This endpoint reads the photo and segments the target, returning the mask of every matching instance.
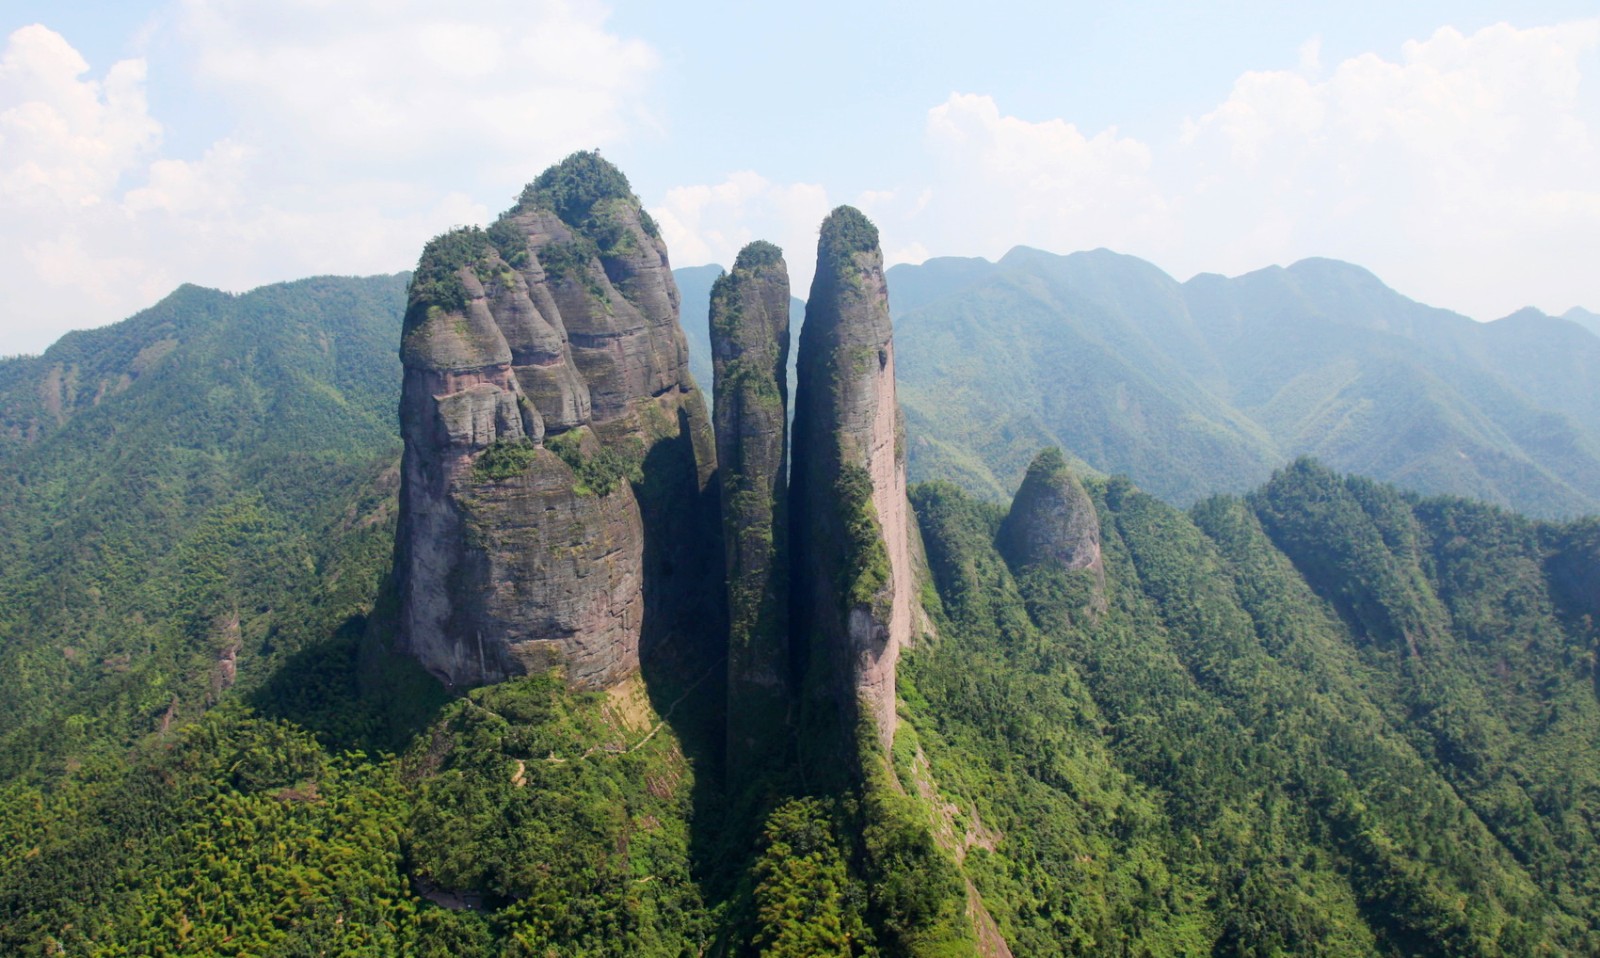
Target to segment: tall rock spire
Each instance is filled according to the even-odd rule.
[[[794,571],[795,641],[808,644],[807,694],[842,705],[846,718],[868,717],[885,746],[892,740],[895,715],[895,667],[901,648],[910,638],[914,590],[909,543],[909,513],[901,423],[896,398],[892,330],[876,227],[853,207],[834,209],[821,227],[816,270],[800,338],[794,440],[792,549]]]
[[[704,402],[692,384],[665,245],[620,172],[595,153],[578,153],[543,173],[489,230],[460,229],[430,241],[413,277],[403,335],[402,437],[405,443],[397,550],[399,646],[448,683],[468,686],[561,664],[575,686],[607,687],[639,668],[641,646],[705,617],[707,554],[716,555],[713,495],[704,495],[715,463]]]
[[[721,487],[729,614],[728,689],[728,745],[730,766],[734,771],[751,760],[781,747],[787,740],[784,729],[789,703],[790,659],[788,609],[787,366],[789,347],[789,279],[780,248],[759,240],[742,249],[731,273],[718,279],[712,289],[709,323],[715,380],[714,416]]]

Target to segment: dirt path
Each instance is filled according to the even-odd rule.
[[[625,748],[603,745],[590,746],[577,760],[599,753],[616,755],[627,754],[637,750],[649,742],[671,718],[677,707],[708,679],[712,677],[725,663],[725,659],[715,663],[700,677],[679,695],[668,707],[661,717],[644,737],[632,745]],[[553,752],[543,760],[547,763],[565,763],[572,760],[555,755]]]

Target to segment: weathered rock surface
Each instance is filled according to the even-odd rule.
[[[580,687],[608,687],[638,669],[642,645],[667,639],[706,614],[708,564],[697,555],[715,552],[714,452],[703,399],[692,384],[665,245],[619,171],[593,153],[579,153],[544,172],[492,227],[445,233],[426,247],[412,282],[401,350],[405,371],[401,408],[404,455],[397,557],[400,603],[399,646],[451,685],[472,685],[561,664]]]
[[[1085,571],[1090,577],[1092,588],[1087,602],[1091,608],[1103,609],[1105,577],[1097,512],[1090,497],[1057,448],[1049,447],[1040,452],[1030,465],[999,532],[998,547],[1011,566],[1019,572],[1029,567],[1054,566],[1065,572]]]
[[[712,289],[709,322],[714,371],[714,415],[721,488],[729,621],[728,668],[728,745],[731,766],[782,746],[789,703],[790,656],[788,611],[787,366],[789,347],[789,281],[781,250],[769,243],[755,242],[741,250],[732,272],[718,279]]]
[[[885,745],[892,740],[895,714],[895,668],[901,647],[910,639],[914,588],[909,540],[904,453],[896,395],[892,329],[876,228],[858,210],[840,206],[822,223],[817,268],[800,337],[791,494],[796,641],[809,643],[808,694],[837,699],[871,720]]]

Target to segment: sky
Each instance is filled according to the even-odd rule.
[[[832,206],[854,203],[877,222],[890,263],[952,255],[997,258],[1018,244],[1064,253],[1101,246],[1146,258],[1182,281],[1201,271],[1233,275],[1317,255],[1357,262],[1409,297],[1488,321],[1529,305],[1558,314],[1576,305],[1600,312],[1600,1],[1267,3],[946,2],[662,3],[657,0],[481,0],[465,6],[397,0],[124,0],[118,3],[0,0],[0,355],[39,352],[65,331],[119,321],[188,282],[234,291],[315,274],[374,274],[410,269],[426,239],[453,226],[489,223],[539,171],[575,150],[597,148],[621,168],[663,229],[675,267],[730,262],[744,242],[764,238],[785,247],[795,289],[803,294],[812,273],[817,227]]]

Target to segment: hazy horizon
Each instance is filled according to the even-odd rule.
[[[0,317],[0,354],[37,353],[67,330],[109,324],[150,305],[184,282],[236,291],[316,274],[374,274],[409,269],[426,238],[452,226],[489,222],[536,173],[575,149],[598,147],[628,174],[680,264],[730,262],[743,242],[764,237],[789,250],[797,290],[808,284],[817,223],[836,204],[854,203],[878,223],[891,264],[952,255],[996,259],[1017,244],[1063,253],[1102,247],[1141,257],[1181,280],[1205,271],[1231,276],[1318,255],[1358,264],[1410,298],[1488,321],[1530,305],[1552,315],[1600,303],[1600,20],[1585,3],[1350,5],[1284,10],[1259,2],[1200,12],[1167,3],[1128,7],[991,4],[980,15],[953,5],[749,9],[716,3],[669,10],[641,2],[489,3],[446,16],[416,3],[369,10],[304,2],[259,9],[218,0],[74,6],[19,0],[0,17],[0,278],[9,306]]]

